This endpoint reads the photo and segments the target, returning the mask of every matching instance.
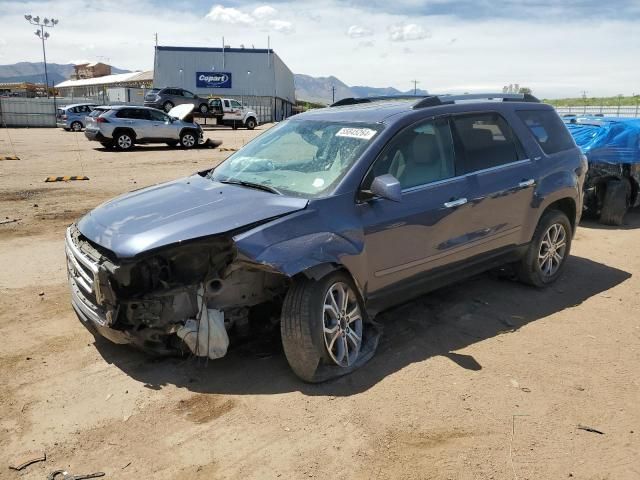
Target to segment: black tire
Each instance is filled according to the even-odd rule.
[[[256,120],[252,117],[251,117],[246,120],[245,125],[248,130],[253,130],[256,126]]]
[[[168,113],[175,105],[171,102],[170,101],[166,101],[163,105],[163,110]]]
[[[566,215],[562,212],[557,210],[548,210],[542,216],[538,224],[534,233],[533,238],[526,253],[521,260],[514,265],[517,276],[523,282],[541,288],[549,285],[556,281],[562,273],[564,269],[570,253],[572,238],[572,227],[570,222]],[[552,249],[553,253],[557,251],[561,258],[556,268],[549,269],[547,272],[543,271],[543,266],[548,267],[547,263],[541,263],[540,255],[545,254],[545,249],[543,242],[547,233],[553,226],[560,226],[564,231],[564,249],[557,248],[560,242]],[[550,248],[546,248],[547,253]]]
[[[618,226],[623,224],[623,220],[629,206],[629,202],[631,193],[631,185],[627,179],[612,179],[607,182],[602,205],[599,221],[601,224],[608,225]]]
[[[333,272],[318,280],[300,278],[295,281],[289,290],[283,303],[281,319],[281,336],[285,355],[290,366],[296,375],[304,381],[314,383],[349,373],[360,366],[370,358],[363,348],[368,326],[363,303],[351,278],[345,272]],[[361,341],[360,347],[350,366],[340,365],[333,361],[325,339],[325,315],[323,305],[330,288],[338,284],[347,285],[353,293],[351,306],[355,309],[356,301],[359,308]],[[335,334],[336,338],[349,337],[349,329],[343,330],[341,334]],[[348,326],[356,324],[343,323]]]
[[[76,132],[80,132],[82,130],[83,126],[81,122],[79,121],[74,121],[70,126],[72,131]]]
[[[135,138],[133,134],[127,131],[121,132],[116,135],[114,139],[114,144],[117,149],[121,151],[128,151],[134,148]]]
[[[201,114],[205,114],[205,115],[209,112],[209,108],[207,104],[205,103],[204,103],[200,105],[198,109]]]
[[[180,138],[180,147],[187,149],[195,148],[198,144],[198,134],[192,130],[186,130],[181,133]]]

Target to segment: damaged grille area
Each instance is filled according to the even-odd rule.
[[[286,277],[263,266],[238,259],[233,241],[224,235],[169,247],[156,252],[150,252],[140,258],[118,259],[112,254],[84,237],[73,224],[67,231],[66,242],[67,266],[73,306],[88,327],[99,326],[105,336],[117,334],[119,343],[132,343],[156,353],[167,353],[184,348],[183,342],[198,355],[194,348],[200,348],[193,341],[193,331],[199,338],[203,320],[211,330],[215,324],[222,329],[241,331],[247,329],[252,308],[270,302],[282,296],[287,284]]]

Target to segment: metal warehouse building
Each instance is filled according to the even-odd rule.
[[[261,122],[272,121],[279,121],[291,115],[295,100],[294,75],[290,70],[272,49],[176,47],[172,46],[156,46],[156,52],[154,74],[154,88],[180,87],[204,97],[226,97],[238,99],[258,113]]]

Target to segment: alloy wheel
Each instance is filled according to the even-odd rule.
[[[558,222],[549,227],[543,236],[540,246],[538,256],[538,263],[541,271],[544,276],[549,277],[553,276],[559,269],[565,257],[567,245],[567,233],[564,226]]]
[[[189,134],[185,134],[182,138],[182,145],[186,148],[190,148],[194,146],[196,142],[195,138],[193,135]]]
[[[118,146],[122,149],[128,149],[131,147],[132,143],[132,138],[127,135],[122,135],[118,138],[117,143],[118,141]]]
[[[325,296],[323,308],[323,323],[325,344],[327,352],[334,363],[339,366],[346,367],[353,365],[358,358],[362,344],[363,322],[362,315],[357,297],[351,287],[341,281],[330,286]]]
[[[71,126],[73,131],[77,132],[81,131],[82,127],[82,125],[78,122],[74,122]]]

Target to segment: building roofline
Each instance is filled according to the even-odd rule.
[[[232,48],[212,47],[192,47],[170,46],[157,46],[158,51],[184,51],[207,52],[217,52],[222,53],[223,51],[226,53],[268,53],[275,54],[274,49],[252,48]]]

